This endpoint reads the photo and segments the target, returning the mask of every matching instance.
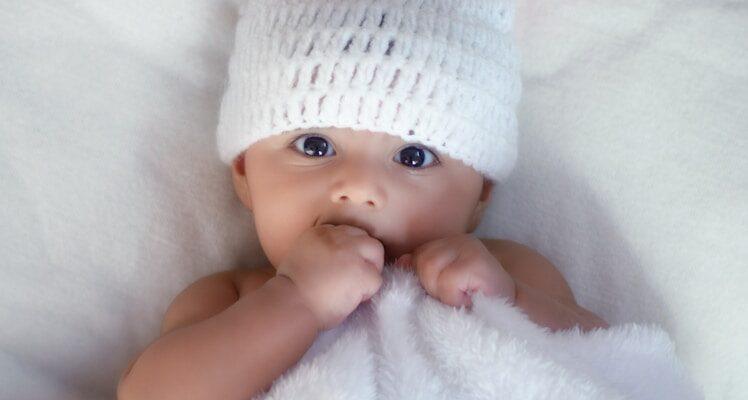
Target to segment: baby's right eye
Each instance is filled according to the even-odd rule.
[[[327,139],[320,136],[310,135],[303,135],[295,139],[291,144],[291,146],[310,157],[317,157],[327,155],[328,150],[332,150],[332,146],[328,143]],[[334,149],[331,155],[335,155]]]

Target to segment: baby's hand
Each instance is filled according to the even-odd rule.
[[[475,291],[479,291],[488,296],[500,296],[508,298],[512,305],[515,300],[516,290],[515,281],[479,239],[469,234],[458,234],[444,238],[425,243],[414,250],[412,254],[408,253],[400,257],[395,264],[402,266],[411,266],[415,267],[418,278],[428,294],[446,304],[454,306],[472,306],[471,296]]]
[[[319,330],[327,330],[338,325],[362,302],[373,296],[379,289],[382,283],[381,273],[384,261],[384,246],[380,241],[369,236],[365,230],[347,225],[339,225],[323,224],[309,229],[301,234],[292,246],[288,254],[276,269],[278,275],[286,276],[293,281],[308,307],[317,318]]]

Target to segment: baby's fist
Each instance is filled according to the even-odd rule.
[[[473,306],[471,297],[474,292],[479,291],[488,296],[499,296],[508,298],[511,304],[515,303],[516,289],[514,280],[479,239],[469,234],[457,234],[448,237],[428,242],[418,247],[411,253],[405,254],[397,260],[396,264],[403,266],[411,266],[415,268],[418,277],[422,285],[428,294],[446,304],[454,306]]]

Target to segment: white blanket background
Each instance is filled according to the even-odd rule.
[[[214,133],[236,18],[236,7],[227,0],[109,0],[3,0],[0,5],[0,399],[112,399],[117,377],[128,361],[157,336],[162,315],[175,295],[191,282],[209,273],[264,262],[248,212],[242,209],[231,188],[229,170],[218,161]],[[548,2],[518,1],[517,32],[522,53],[524,91],[520,111],[520,155],[518,167],[508,184],[495,189],[493,202],[476,235],[512,239],[539,250],[566,276],[580,304],[615,324],[646,321],[660,324],[675,340],[678,353],[709,399],[742,399],[748,391],[748,260],[748,4],[738,1],[580,0]]]

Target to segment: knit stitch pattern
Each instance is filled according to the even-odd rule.
[[[517,156],[517,128],[516,109],[521,93],[519,54],[512,35],[515,0],[250,0],[242,3],[217,130],[217,141],[220,159],[227,164],[256,141],[291,130],[318,127],[344,127],[388,133],[457,159],[494,181],[504,181],[513,169]]]

